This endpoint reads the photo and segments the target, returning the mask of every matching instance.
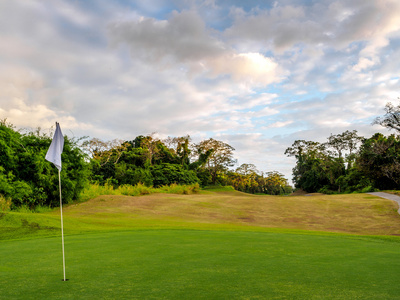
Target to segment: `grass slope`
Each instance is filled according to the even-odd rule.
[[[184,195],[174,195],[158,194],[141,197],[111,196],[101,196],[80,205],[68,207],[64,213],[72,218],[91,218],[117,226],[121,226],[124,221],[130,224],[135,224],[140,227],[142,222],[149,226],[146,222],[151,223],[155,226],[159,222],[172,225],[183,224],[190,227],[200,224],[215,224],[226,227],[231,226],[237,227],[280,228],[352,233],[357,234],[392,235],[400,235],[400,216],[397,212],[397,203],[366,194],[348,195],[322,195],[307,197],[303,196],[297,197],[258,196],[235,192],[220,192],[188,196]],[[113,220],[106,220],[109,215],[118,216],[118,223]]]
[[[397,203],[367,194],[298,196],[292,197],[266,196],[256,196],[233,191],[225,192],[213,192],[207,191],[200,194],[188,195],[155,194],[137,197],[112,195],[99,196],[84,203],[76,204],[64,207],[64,224],[66,234],[72,234],[96,231],[124,230],[145,228],[174,228],[252,230],[263,231],[275,228],[333,232],[370,235],[400,235],[400,216],[397,212]],[[60,226],[59,210],[45,213],[6,213],[0,214],[0,239],[10,239],[25,236],[41,236],[58,234]]]

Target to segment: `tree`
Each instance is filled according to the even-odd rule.
[[[326,176],[321,168],[322,162],[322,158],[326,158],[325,150],[327,145],[312,141],[296,140],[292,145],[292,147],[287,148],[285,152],[286,156],[294,156],[297,160],[296,165],[293,169],[293,180],[296,188],[301,188],[309,192],[315,192],[325,184]]]
[[[318,191],[328,193],[336,191],[342,192],[342,187],[346,185],[349,181],[345,178],[348,173],[356,174],[352,169],[357,156],[358,144],[364,139],[358,135],[356,130],[351,131],[347,130],[345,132],[335,135],[330,135],[327,142],[321,144],[317,142],[301,140],[296,140],[291,147],[286,149],[285,154],[289,156],[293,156],[297,159],[295,167],[293,169],[293,180],[297,188],[301,188],[308,192],[314,192]]]
[[[227,179],[227,183],[232,186],[237,190],[250,193],[263,193],[273,195],[277,195],[288,194],[292,192],[292,188],[284,177],[284,175],[276,171],[268,172],[260,175],[256,173],[258,172],[253,164],[243,164],[235,170],[237,172],[229,171],[226,173]]]
[[[345,137],[347,141],[347,145],[349,152],[347,155],[346,153],[347,170],[351,170],[352,166],[355,161],[357,156],[356,151],[357,153],[359,143],[361,143],[364,139],[364,137],[358,135],[356,130],[351,131],[353,132],[346,131],[345,133],[347,133]]]
[[[340,159],[343,158],[343,154],[347,149],[346,158],[350,164],[349,167],[351,167],[351,163],[354,157],[353,153],[354,154],[358,147],[358,144],[362,141],[363,137],[358,136],[357,130],[350,131],[346,130],[346,131],[340,134],[334,135],[331,134],[326,145],[328,148],[332,148],[337,152],[332,153]]]
[[[400,132],[400,104],[396,106],[395,106],[390,102],[388,102],[385,107],[384,109],[386,113],[383,117],[378,117],[374,120],[373,124],[378,124],[384,127],[389,128],[389,130],[394,129],[398,132]]]
[[[51,137],[40,133],[39,129],[34,132],[23,134],[15,131],[13,127],[8,125],[0,121],[0,194],[11,199],[14,207],[24,205],[33,208],[38,205],[59,206],[58,177],[58,173],[54,171],[54,165],[44,159],[51,142]],[[88,176],[88,170],[85,155],[79,148],[76,141],[65,136],[64,147],[62,155],[62,165],[63,169],[61,173],[62,181],[63,201],[67,203],[78,198],[80,192],[83,188]]]
[[[168,148],[171,152],[175,154],[178,159],[178,163],[188,166],[190,163],[190,159],[191,151],[189,148],[189,146],[191,139],[189,135],[181,137],[168,137],[167,139],[163,140],[163,142]]]
[[[393,135],[387,137],[379,133],[378,133],[370,138],[365,140],[361,147],[359,156],[357,160],[357,166],[361,172],[370,178],[374,183],[376,188],[381,189],[395,189],[399,188],[400,182],[400,137]]]
[[[354,152],[357,148],[358,143],[360,143],[363,137],[359,137],[356,130],[351,131],[347,130],[346,131],[340,134],[334,135],[331,134],[326,145],[331,148],[332,148],[336,151],[335,153],[339,158],[343,158],[343,152],[347,150],[348,150],[350,155],[354,153]]]
[[[344,134],[332,135],[332,133],[328,139],[327,146],[331,147],[338,152],[337,153],[337,154],[339,158],[342,158],[342,155],[343,151],[348,149],[348,144],[346,139],[344,136]]]
[[[231,171],[226,172],[226,184],[233,186],[237,190],[244,192],[252,193],[256,193],[258,189],[259,184],[258,179],[259,175],[255,165],[251,164],[247,164],[245,163],[238,167],[235,172]]]
[[[161,141],[158,139],[154,137],[155,133],[150,134],[152,135],[146,136],[137,136],[133,142],[135,148],[140,148],[144,151],[142,152],[146,159],[149,164],[152,165],[154,160],[158,158],[159,158],[158,155],[160,151],[160,147]]]
[[[102,165],[104,165],[111,161],[112,163],[117,164],[124,150],[126,150],[127,146],[122,140],[116,139],[109,141],[103,141],[97,138],[93,138],[83,142],[81,146],[87,152],[91,155],[93,159],[98,161]]]
[[[216,184],[219,173],[226,171],[230,167],[235,165],[236,161],[233,157],[233,152],[235,149],[231,146],[221,141],[211,138],[201,142],[195,146],[198,153],[210,153],[210,154],[206,163],[206,167],[211,175],[212,184]]]
[[[201,182],[194,171],[185,169],[181,164],[175,164],[164,163],[160,164],[151,166],[151,173],[153,177],[153,183],[155,187],[157,187],[165,185],[169,185],[174,183],[179,184],[190,184],[197,183]]]
[[[284,175],[276,171],[271,171],[273,172],[267,172],[265,178],[264,185],[265,193],[273,195],[279,195],[284,194],[292,189],[287,187],[289,186],[289,185],[287,181],[284,177]]]
[[[241,165],[236,169],[236,172],[245,176],[246,176],[259,173],[259,172],[254,164],[249,164],[245,163]]]
[[[294,144],[284,152],[289,156],[295,156],[297,160],[296,165],[293,170],[293,180],[295,184],[295,187],[300,188],[308,192],[316,192],[322,189],[325,191],[331,191],[341,189],[337,184],[337,178],[345,173],[345,167],[343,158],[342,158],[344,150],[348,149],[348,144],[344,137],[347,134],[345,134],[334,136],[332,134],[327,143],[321,144],[317,142],[300,140],[295,141]],[[328,151],[329,146],[333,147],[337,152]]]
[[[124,184],[134,185],[141,182],[147,186],[155,186],[168,185],[173,183],[182,184],[186,184],[199,183],[198,170],[200,166],[204,165],[211,152],[207,153],[200,153],[198,160],[191,163],[190,160],[189,136],[177,138],[169,138],[163,141],[156,138],[152,135],[148,136],[138,136],[132,141],[116,143],[106,143],[107,147],[100,148],[104,151],[98,150],[97,144],[97,139],[94,140],[95,149],[91,164],[93,173],[92,179],[102,184],[109,182],[116,186]]]

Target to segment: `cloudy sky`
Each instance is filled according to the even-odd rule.
[[[39,126],[45,131],[51,129],[55,121],[60,122],[64,134],[77,137],[88,136],[108,140],[117,138],[131,140],[137,136],[156,132],[159,137],[190,135],[194,142],[212,137],[234,146],[238,164],[253,163],[262,171],[280,171],[290,180],[294,161],[283,153],[297,139],[325,142],[328,135],[356,129],[360,135],[369,137],[376,132],[389,133],[385,129],[370,124],[376,116],[383,115],[385,105],[389,100],[397,104],[400,93],[400,0],[354,0],[350,1],[318,0],[247,1],[209,0],[67,1],[57,0],[1,0],[0,5],[0,119],[6,118],[18,128],[34,128]]]

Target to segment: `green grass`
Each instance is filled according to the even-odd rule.
[[[48,238],[4,242],[0,244],[2,263],[0,267],[0,298],[5,299],[400,299],[400,288],[398,284],[400,266],[399,239],[380,240],[373,237],[308,235],[284,233],[270,233],[219,231],[173,230],[140,230],[108,233],[67,236],[65,244],[68,282],[62,282],[62,269],[60,239]]]
[[[137,197],[114,195],[99,196],[89,201],[64,207],[65,244],[68,282],[62,282],[62,265],[59,211],[25,212],[0,212],[0,299],[400,299],[400,236],[400,217],[395,203],[369,195],[349,195],[293,197],[256,196],[218,188],[191,195],[153,194]]]

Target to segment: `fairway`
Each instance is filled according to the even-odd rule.
[[[67,282],[62,282],[60,243],[59,238],[44,238],[31,240],[7,241],[1,243],[0,294],[1,299],[233,299],[400,299],[399,274],[400,266],[399,239],[335,235],[316,235],[281,233],[239,232],[182,230],[144,230],[70,236],[66,238]]]
[[[204,191],[196,195],[173,195],[157,194],[139,197],[117,196],[102,196],[84,203],[65,206],[65,225],[66,277],[70,280],[63,283],[59,210],[40,213],[10,212],[0,214],[0,299],[400,299],[400,236],[400,220],[396,203],[366,194],[329,196],[295,197],[255,196],[233,191]]]

